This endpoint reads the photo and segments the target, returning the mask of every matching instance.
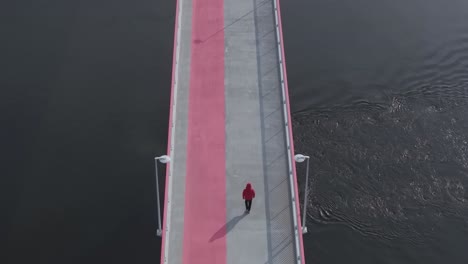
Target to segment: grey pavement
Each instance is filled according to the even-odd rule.
[[[251,182],[256,191],[257,196],[253,203],[251,213],[239,221],[227,235],[227,264],[242,263],[295,263],[295,250],[288,163],[284,118],[282,108],[282,98],[277,43],[275,27],[273,2],[269,0],[225,0],[225,38],[226,148],[227,220],[234,219],[245,209],[241,199],[241,191],[247,182]]]
[[[171,158],[172,169],[171,174],[171,187],[169,199],[170,212],[167,216],[170,228],[166,232],[167,237],[164,242],[168,252],[166,257],[167,263],[176,264],[182,264],[184,220],[186,162],[187,158],[186,152],[187,140],[188,112],[188,105],[190,77],[191,32],[192,0],[179,0],[179,4],[181,19],[180,21],[179,56],[176,67],[177,71],[176,93],[174,99],[175,104],[174,108],[175,112],[174,121],[174,136],[172,139],[174,147],[172,151]]]
[[[291,205],[291,199],[285,125],[282,107],[282,95],[273,4],[272,0],[224,0],[225,70],[226,154],[226,224],[211,236],[211,241],[226,237],[227,255],[226,264],[256,264],[271,263],[277,264],[296,263],[295,251],[293,213]],[[173,156],[172,187],[169,198],[171,209],[167,219],[170,225],[166,246],[168,248],[167,263],[182,264],[184,215],[185,181],[186,151],[190,66],[191,24],[192,0],[179,0],[182,17],[181,21],[180,54],[178,64],[178,81],[177,86],[175,131]],[[247,182],[251,182],[256,191],[250,214],[244,215],[244,204],[241,193]]]

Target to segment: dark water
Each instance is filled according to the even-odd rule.
[[[468,193],[468,116],[468,2],[462,0],[372,1],[291,0],[282,2],[289,81],[294,118],[295,149],[311,156],[311,190],[308,224],[310,232],[305,239],[308,263],[468,263]],[[18,1],[0,4],[1,59],[0,66],[1,210],[0,225],[0,263],[158,263],[160,242],[154,235],[156,226],[153,157],[165,153],[173,43],[174,1],[106,1]]]
[[[306,240],[308,263],[315,263],[397,263],[468,263],[468,157],[468,1],[372,1],[368,0],[348,1],[288,1],[283,5],[288,71],[295,114],[294,132],[296,150],[310,155],[312,167],[308,217],[310,233]],[[298,16],[299,10],[308,10],[308,15]]]
[[[63,1],[55,0],[2,3],[0,8],[1,52],[1,91],[0,100],[2,128],[0,132],[1,144],[1,196],[2,200],[0,241],[5,245],[1,247],[0,263],[159,263],[160,239],[154,236],[156,224],[153,157],[164,153],[166,147],[173,39],[174,1]]]

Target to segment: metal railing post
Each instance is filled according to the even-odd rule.
[[[304,209],[302,229],[303,233],[307,233],[306,219],[307,215],[307,211],[308,193],[308,189],[309,171],[309,158],[307,158],[306,176],[305,190],[304,203]]]
[[[158,158],[155,158],[155,173],[156,183],[157,201],[157,206],[158,222],[158,226],[157,233],[156,231],[157,236],[161,236],[162,232],[161,227],[161,221],[160,202],[159,185],[158,166]]]
[[[308,190],[309,170],[309,160],[310,158],[311,157],[300,154],[296,154],[294,157],[295,161],[300,163],[306,160],[307,160],[306,174],[305,193],[303,207],[303,213],[302,228],[302,232],[303,234],[307,233],[306,219],[307,215],[307,208],[308,194]]]
[[[157,206],[158,224],[158,228],[156,234],[157,236],[161,236],[162,235],[161,220],[160,199],[159,186],[158,164],[158,160],[159,161],[162,163],[166,163],[170,161],[170,160],[169,156],[163,155],[164,156],[156,157],[154,158],[155,164],[155,172],[156,184],[157,202]]]

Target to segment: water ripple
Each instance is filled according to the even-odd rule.
[[[421,244],[431,232],[431,228],[442,218],[448,215],[468,215],[468,136],[466,132],[468,118],[465,113],[468,107],[461,105],[457,107],[450,103],[436,103],[425,97],[416,98],[400,96],[393,96],[387,103],[377,105],[365,102],[360,102],[338,108],[295,115],[294,122],[297,151],[308,153],[311,157],[312,174],[309,218],[321,224],[340,224],[345,225],[367,236],[377,236],[385,240],[399,239],[403,238],[411,243]],[[459,98],[451,98],[452,94],[448,93],[442,102],[459,101]],[[299,175],[304,172],[298,167]],[[426,224],[420,226],[421,220]]]

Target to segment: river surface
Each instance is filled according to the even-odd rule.
[[[355,1],[303,0],[289,1],[283,5],[284,26],[288,71],[294,117],[295,150],[311,156],[311,178],[308,213],[309,231],[306,240],[308,263],[390,263],[468,263],[468,188],[468,1],[419,1],[382,1],[360,0]],[[301,10],[307,10],[307,15],[297,15]],[[299,173],[304,174],[304,168],[299,165]]]
[[[291,0],[282,2],[286,51],[296,151],[311,156],[308,216],[309,233],[305,237],[307,263],[459,263],[468,264],[468,36],[468,2],[463,0],[380,0]],[[174,1],[124,0],[40,1],[23,0],[0,4],[1,60],[0,64],[1,170],[0,237],[1,263],[159,263],[160,238],[153,236],[156,224],[153,157],[165,153],[166,145],[173,41]],[[298,164],[300,186],[304,188],[304,165]]]

